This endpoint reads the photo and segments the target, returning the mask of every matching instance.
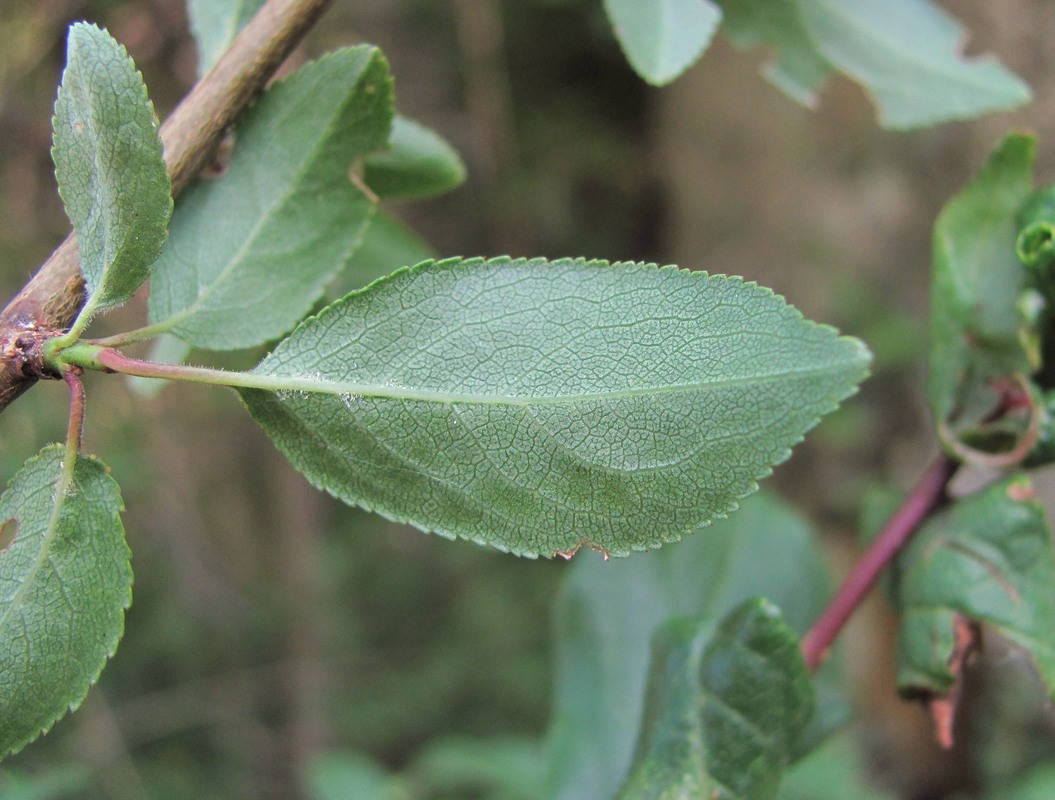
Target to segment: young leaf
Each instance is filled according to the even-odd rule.
[[[721,20],[721,10],[709,0],[605,0],[605,8],[618,40],[631,66],[645,81],[658,86],[670,83],[696,61],[707,48]]]
[[[764,800],[775,797],[793,745],[813,711],[814,691],[795,633],[781,618],[778,608],[761,598],[744,602],[715,627],[715,621],[707,618],[677,621],[664,627],[655,638],[647,704],[634,767],[618,796],[619,800],[721,798],[731,800]]]
[[[200,77],[211,69],[227,49],[241,28],[250,20],[266,0],[188,0],[187,7],[190,26],[198,48],[198,71]]]
[[[285,333],[303,317],[358,246],[375,209],[375,198],[348,177],[355,159],[388,143],[392,114],[391,80],[386,60],[377,49],[364,46],[338,51],[306,66],[273,87],[247,112],[236,128],[234,154],[224,177],[197,182],[182,196],[165,250],[156,267],[149,300],[149,318],[159,332],[168,331],[198,347],[222,350],[253,346]]]
[[[716,621],[747,599],[763,592],[782,608],[789,623],[800,633],[806,630],[830,596],[830,580],[808,524],[764,491],[748,500],[736,515],[699,531],[674,548],[666,548],[642,558],[605,562],[598,558],[576,558],[554,610],[556,629],[555,704],[550,742],[550,797],[556,800],[614,796],[629,768],[643,709],[652,632],[672,616],[704,615]],[[823,684],[817,716],[838,716],[838,702]]]
[[[434,131],[414,121],[397,115],[393,120],[391,136],[387,151],[369,155],[364,160],[363,181],[382,199],[424,198],[449,191],[462,183],[466,174],[465,167],[456,151]]]
[[[1014,107],[1030,101],[1029,87],[992,58],[965,59],[959,51],[964,37],[960,24],[926,0],[887,0],[879,4],[870,0],[796,0],[802,20],[818,50],[833,65],[863,85],[875,101],[881,125],[891,128],[910,128],[969,118]]]
[[[738,279],[646,265],[581,261],[451,259],[406,269],[345,298],[302,324],[253,371],[295,391],[240,390],[251,413],[294,465],[318,486],[351,503],[447,536],[459,536],[523,555],[553,555],[587,545],[618,555],[671,542],[732,510],[823,414],[852,392],[867,370],[869,355],[861,343],[806,320],[774,293]]]
[[[120,515],[122,503],[118,487],[103,463],[82,455],[74,466],[72,485],[66,485],[62,472],[63,446],[48,446],[24,465],[0,499],[0,517],[19,521],[14,543],[0,553],[0,758],[18,750],[48,729],[69,710],[78,707],[116,647],[123,630],[123,612],[130,605],[132,576]]]
[[[164,241],[172,207],[171,190],[153,110],[142,79],[124,48],[96,26],[80,22],[69,28],[68,56],[53,115],[53,155],[60,194],[78,239],[81,267],[87,286],[88,300],[80,318],[86,321],[94,312],[124,303],[146,279]]]
[[[898,639],[899,670],[898,685],[904,691],[942,697],[952,689],[958,677],[955,663],[956,629],[960,622],[985,624],[996,628],[1007,640],[1023,648],[1030,655],[1046,685],[1049,695],[1055,699],[1055,596],[1050,589],[1055,582],[1055,555],[1043,509],[1034,497],[1029,479],[1023,476],[1004,479],[956,503],[926,524],[900,559],[897,597],[904,617]]]
[[[1018,231],[1016,216],[1032,191],[1033,139],[1014,134],[1004,140],[972,182],[944,207],[935,225],[931,306],[931,341],[927,391],[934,416],[939,423],[947,421],[969,402],[969,398],[993,379],[1030,371],[1028,359],[1018,334],[1020,322],[1015,306],[1023,285],[1023,270],[1014,250]]]

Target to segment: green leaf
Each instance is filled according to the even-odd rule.
[[[801,18],[814,44],[828,61],[863,85],[875,102],[881,124],[891,128],[912,128],[972,117],[1017,106],[1030,101],[1030,88],[992,58],[966,59],[959,50],[965,38],[961,26],[939,8],[924,0],[886,0],[880,4],[870,0],[797,0]]]
[[[1018,335],[1020,322],[1015,306],[1023,286],[1023,270],[1015,251],[1017,232],[1016,216],[1032,190],[1033,138],[1014,134],[1003,141],[974,180],[944,207],[934,227],[929,374],[927,388],[933,415],[939,423],[961,415],[973,396],[993,379],[1029,370],[1029,361]]]
[[[393,777],[380,765],[364,754],[352,752],[348,753],[324,753],[316,755],[308,765],[305,776],[305,794],[312,800],[385,800],[395,795],[387,790],[394,782]]]
[[[709,44],[721,19],[721,10],[709,0],[605,0],[604,6],[617,38],[631,66],[647,82],[659,86],[669,83],[679,76],[701,56]]]
[[[88,299],[80,318],[86,322],[94,312],[124,303],[147,278],[163,244],[172,207],[171,190],[154,115],[142,78],[124,48],[96,26],[80,22],[69,28],[68,54],[53,118],[53,156],[60,193],[78,240],[81,266],[87,286]]]
[[[391,80],[386,60],[377,49],[363,46],[338,51],[304,67],[270,89],[237,124],[233,157],[224,177],[199,181],[183,195],[172,225],[169,242],[157,265],[151,288],[149,316],[157,332],[170,332],[198,347],[222,350],[254,346],[287,332],[303,317],[356,250],[374,213],[375,199],[348,177],[356,159],[388,143],[392,112]]]
[[[351,291],[360,289],[400,268],[417,264],[434,257],[433,251],[424,241],[399,220],[383,211],[378,212],[368,227],[361,244],[356,250],[345,269],[327,292],[335,300]]]
[[[438,134],[417,122],[397,115],[393,120],[391,137],[386,151],[369,155],[365,158],[363,181],[382,199],[425,198],[446,192],[462,184],[466,175],[465,167],[456,151]]]
[[[733,510],[817,420],[853,391],[866,372],[870,355],[861,343],[809,322],[772,292],[734,278],[645,265],[581,261],[451,259],[406,269],[345,298],[299,326],[252,373],[285,392],[240,390],[251,413],[295,466],[315,484],[345,501],[443,535],[463,537],[521,555],[553,555],[586,545],[617,555],[668,543]]]
[[[190,25],[198,50],[198,71],[200,77],[211,69],[230,45],[239,31],[250,20],[266,0],[188,0],[187,6]]]
[[[636,558],[607,562],[595,557],[576,557],[555,608],[556,642],[555,706],[550,741],[551,762],[550,795],[554,800],[613,797],[629,768],[643,708],[652,632],[672,616],[704,615],[716,621],[746,599],[764,593],[779,606],[794,629],[803,633],[823,608],[831,592],[828,574],[808,524],[771,496],[762,493],[748,500],[736,515],[697,532],[677,546]],[[823,693],[816,717],[840,717],[830,687],[819,686]]]
[[[484,797],[505,800],[537,800],[545,796],[543,784],[545,770],[544,749],[536,738],[494,737],[483,739],[449,737],[432,741],[403,774],[411,778],[419,796],[436,797]]]
[[[958,677],[951,659],[955,646],[955,626],[959,619],[993,626],[1009,641],[1023,648],[1033,660],[1051,697],[1055,699],[1055,596],[1050,589],[1055,582],[1055,557],[1043,508],[1035,499],[1029,478],[1021,476],[1007,478],[959,501],[927,523],[899,561],[898,601],[904,615],[898,638],[899,671],[898,684],[901,691],[941,696],[949,691]]]
[[[764,73],[771,82],[793,100],[807,106],[813,106],[816,100],[816,93],[832,70],[832,66],[816,47],[802,22],[796,0],[726,0],[723,4],[723,29],[736,46],[743,49],[759,45],[770,46],[776,49],[777,58],[765,68]]]
[[[778,797],[782,800],[894,800],[894,795],[870,786],[867,780],[868,770],[855,738],[848,734],[840,734],[792,766],[781,785]]]
[[[800,650],[797,634],[784,622],[775,606],[761,598],[744,602],[716,627],[710,618],[684,620],[665,626],[655,638],[646,713],[634,766],[618,800],[665,799],[764,800],[774,798],[790,758],[792,745],[811,716],[814,700],[813,686]]]
[[[85,456],[76,459],[71,486],[65,481],[62,468],[64,447],[50,445],[24,464],[0,499],[0,518],[17,520],[18,530],[13,543],[0,554],[0,757],[15,752],[50,728],[68,710],[78,707],[117,645],[123,630],[123,613],[131,601],[132,574],[120,514],[122,503],[118,487],[103,463]]]

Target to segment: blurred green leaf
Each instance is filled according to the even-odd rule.
[[[167,223],[172,210],[171,189],[153,112],[143,80],[125,49],[102,30],[85,22],[71,26],[67,46],[68,54],[53,118],[53,154],[60,194],[77,236],[81,267],[87,286],[88,299],[80,318],[87,321],[94,312],[125,303],[146,279],[165,239]]]
[[[198,347],[222,350],[254,346],[288,331],[306,314],[335,275],[346,265],[362,239],[375,207],[374,200],[348,177],[354,160],[387,144],[392,116],[391,80],[385,58],[374,48],[363,46],[331,53],[271,87],[238,123],[233,156],[226,174],[216,180],[200,180],[184,193],[172,222],[170,239],[156,267],[150,295],[150,322]]]
[[[1050,763],[1036,767],[1011,786],[991,796],[993,800],[1049,800],[1055,796],[1055,765]]]
[[[868,785],[864,771],[862,755],[854,738],[846,733],[833,738],[801,760],[797,762],[788,770],[778,795],[781,800],[894,800],[894,795],[880,791]]]
[[[669,83],[679,76],[700,57],[710,43],[722,16],[721,9],[709,0],[605,0],[604,6],[616,36],[631,66],[645,81],[658,86]]]
[[[639,264],[574,261],[453,259],[405,269],[339,301],[303,323],[253,370],[287,391],[240,390],[249,411],[296,467],[321,489],[394,520],[529,556],[569,553],[584,545],[620,555],[670,542],[732,511],[817,420],[853,391],[867,370],[869,355],[862,343],[810,322],[772,292],[733,278]]]
[[[897,644],[899,665],[897,682],[901,691],[941,696],[948,692],[957,679],[955,659],[955,627],[959,619],[991,626],[1030,655],[1046,685],[1050,697],[1055,697],[1055,596],[1050,588],[1055,584],[1055,556],[1043,508],[1034,497],[1029,478],[1018,476],[999,481],[959,501],[932,518],[920,531],[898,561],[897,600],[903,616]]]
[[[881,125],[891,128],[913,128],[973,117],[1022,105],[1031,99],[1029,87],[992,58],[965,59],[960,50],[965,37],[961,26],[941,9],[926,0],[887,0],[879,4],[870,0],[796,0],[801,19],[818,51],[833,65],[863,85],[876,103]]]
[[[701,530],[676,546],[626,560],[606,561],[586,554],[576,558],[556,607],[556,678],[554,719],[551,733],[550,798],[565,800],[614,796],[629,768],[642,713],[649,659],[649,644],[654,630],[673,616],[701,615],[716,620],[746,599],[763,593],[781,608],[790,625],[800,633],[806,630],[827,601],[831,583],[807,523],[764,492],[748,500],[736,515]],[[814,719],[839,717],[838,702],[826,688]]]
[[[392,776],[379,764],[361,753],[323,753],[315,757],[308,766],[305,775],[306,793],[310,800],[401,800],[407,796],[399,791]]]
[[[460,185],[465,179],[466,169],[457,152],[438,134],[418,122],[396,115],[393,121],[388,150],[368,155],[364,161],[363,181],[382,199],[424,198],[446,192]]]
[[[881,125],[892,128],[918,127],[973,117],[1023,104],[1031,98],[1028,86],[991,58],[967,59],[960,54],[960,44],[964,39],[961,27],[938,7],[925,0],[896,0],[878,5],[864,0],[723,0],[723,29],[738,47],[766,45],[776,49],[776,60],[765,69],[766,77],[791,98],[805,105],[812,105],[818,89],[833,70],[839,70],[860,83],[875,101]]]
[[[381,210],[376,215],[369,225],[362,242],[350,259],[348,265],[328,292],[331,296],[340,297],[351,291],[363,288],[374,281],[400,268],[415,265],[432,258],[434,254],[430,246],[397,219]]]
[[[1016,304],[1023,285],[1023,269],[1014,252],[1017,234],[1016,215],[1032,191],[1033,139],[1014,134],[1004,140],[972,182],[944,207],[935,225],[931,306],[931,324],[928,393],[934,418],[941,423],[964,413],[962,409],[970,403],[971,395],[986,387],[990,380],[1029,370],[1028,358],[1020,340]]]
[[[211,69],[230,45],[237,34],[263,5],[266,0],[188,0],[187,6],[190,25],[198,50],[198,75],[203,75]]]
[[[654,639],[648,698],[634,766],[618,796],[620,800],[720,798],[724,800],[764,800],[775,797],[793,745],[813,712],[814,694],[810,676],[802,657],[797,635],[782,619],[778,609],[763,598],[746,601],[720,622],[708,617],[677,621],[662,628]]]
[[[444,738],[432,742],[403,775],[415,785],[416,796],[471,797],[486,797],[492,800],[539,800],[544,796],[543,787],[545,768],[543,747],[538,740],[522,738],[498,738],[492,739]]]
[[[739,48],[761,45],[773,47],[776,51],[776,59],[764,69],[764,73],[770,81],[793,100],[807,106],[813,105],[817,91],[831,72],[832,66],[816,47],[801,19],[796,0],[726,0],[722,3],[723,15],[723,30]]]
[[[0,553],[0,757],[15,752],[46,731],[69,710],[78,707],[115,649],[123,631],[124,611],[131,602],[132,574],[120,516],[122,503],[117,485],[102,462],[82,455],[75,463],[71,485],[64,477],[62,467],[65,448],[53,444],[28,461],[0,498],[0,519],[17,521],[15,540]]]
[[[67,765],[50,768],[41,775],[33,775],[11,770],[0,770],[0,796],[5,800],[61,800],[66,798],[83,796],[88,784],[89,772],[86,767]]]

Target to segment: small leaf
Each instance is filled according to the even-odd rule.
[[[430,129],[414,121],[397,115],[393,120],[391,137],[386,151],[369,155],[364,160],[364,181],[381,199],[400,199],[429,197],[449,191],[462,183],[466,175],[465,167],[456,151],[441,137]]]
[[[618,40],[632,67],[643,79],[656,86],[669,83],[679,76],[701,56],[709,44],[721,19],[721,10],[709,0],[605,0],[605,8]]]
[[[1046,685],[1050,697],[1055,698],[1055,597],[1050,589],[1055,581],[1055,556],[1043,509],[1033,496],[1031,483],[1024,475],[1003,480],[957,502],[926,524],[900,559],[897,595],[904,618],[898,638],[899,688],[905,692],[941,696],[951,691],[958,677],[953,658],[956,648],[956,631],[961,619],[994,627],[1007,639],[1029,653]]]
[[[78,707],[117,645],[123,630],[123,612],[130,605],[132,576],[120,515],[122,504],[118,488],[103,463],[82,455],[75,464],[71,487],[62,478],[63,447],[50,445],[26,463],[0,498],[0,516],[19,519],[19,535],[10,547],[0,553],[0,757],[17,751],[46,731],[69,710]]]
[[[834,66],[863,85],[875,101],[881,125],[891,128],[911,128],[970,118],[1015,107],[1031,100],[1028,86],[990,57],[967,59],[959,51],[964,38],[961,26],[941,9],[925,0],[886,0],[880,4],[870,0],[796,0],[802,20],[816,47]]]
[[[239,31],[250,20],[263,4],[265,0],[188,0],[187,6],[190,25],[198,50],[198,75],[203,75],[211,69],[230,45]]]
[[[89,297],[81,318],[87,320],[92,313],[124,303],[147,278],[163,244],[172,207],[171,189],[152,107],[142,79],[124,48],[96,26],[81,22],[70,27],[67,59],[53,117],[54,146],[52,151],[60,193],[78,240],[81,264]]]
[[[364,46],[338,51],[304,67],[270,89],[242,118],[236,129],[233,157],[223,178],[196,182],[182,197],[172,224],[169,242],[156,267],[150,295],[149,321],[198,347],[221,350],[254,346],[287,332],[303,317],[356,250],[374,213],[375,199],[348,177],[354,160],[387,145],[392,115],[391,80],[385,58],[374,48]]]
[[[462,537],[527,556],[572,552],[583,544],[619,555],[673,541],[732,510],[820,417],[850,393],[865,374],[870,356],[861,343],[811,323],[772,292],[733,278],[638,264],[575,261],[453,259],[405,269],[345,298],[299,326],[253,372],[293,391],[240,390],[251,413],[286,456],[315,484],[344,500],[431,532]]]
[[[945,206],[935,224],[931,308],[931,345],[927,388],[933,415],[941,423],[962,415],[979,390],[986,389],[993,379],[1030,371],[1029,360],[1019,337],[1020,319],[1015,307],[1023,285],[1024,273],[1015,251],[1017,232],[1016,216],[1032,191],[1033,141],[1029,136],[1007,136],[972,182]]]
[[[794,631],[783,621],[776,606],[760,598],[744,602],[717,626],[709,619],[684,620],[665,627],[655,638],[647,707],[634,766],[618,800],[678,799],[759,800],[774,798],[790,758],[791,747],[810,719],[815,693]]]
[[[764,592],[785,611],[785,617],[800,634],[806,630],[830,598],[830,578],[808,523],[764,491],[746,501],[739,513],[697,533],[677,545],[637,558],[606,562],[596,557],[576,557],[555,608],[555,703],[550,741],[552,799],[561,800],[613,796],[630,767],[637,731],[642,717],[652,632],[672,616],[705,615],[717,621],[746,599]],[[839,701],[826,684],[817,686],[822,693],[815,717],[839,717]]]

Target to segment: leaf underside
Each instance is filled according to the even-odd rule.
[[[153,111],[142,79],[124,48],[102,30],[88,23],[73,24],[68,37],[68,59],[55,107],[53,156],[60,194],[77,236],[81,267],[86,282],[88,297],[86,314],[124,303],[146,279],[161,249],[172,208],[171,189]]]
[[[55,510],[65,448],[50,445],[26,463],[0,499],[0,517],[18,519],[18,532],[13,543],[0,553],[0,757],[15,752],[50,728],[66,712],[79,706],[122,636],[124,611],[131,601],[132,574],[120,516],[122,503],[118,487],[102,462],[82,455],[75,464],[73,482]]]
[[[587,545],[618,556],[669,542],[732,510],[822,415],[851,393],[865,374],[870,356],[861,343],[809,322],[774,293],[738,279],[641,264],[497,259],[491,261],[455,259],[408,268],[345,298],[302,324],[254,370],[258,374],[288,379],[297,391],[240,390],[250,413],[310,481],[348,502],[444,535],[462,537],[522,555],[551,555]]]
[[[699,58],[709,45],[722,17],[722,11],[709,0],[605,0],[605,8],[617,38],[631,66],[647,82],[659,86],[669,83],[680,75]]]
[[[225,174],[215,180],[200,180],[184,193],[171,227],[169,242],[156,266],[149,301],[149,321],[197,347],[221,350],[251,347],[287,333],[309,310],[356,250],[375,211],[376,199],[348,175],[357,159],[388,144],[393,112],[392,87],[387,62],[377,49],[363,46],[331,53],[272,86],[243,117],[236,128],[233,156]]]
[[[938,7],[925,0],[892,0],[880,4],[865,0],[732,0],[722,3],[724,30],[738,47],[767,45],[776,50],[776,60],[765,69],[767,78],[792,99],[813,106],[816,93],[831,72],[839,70],[861,84],[875,102],[880,123],[887,128],[912,128],[971,118],[1021,105],[1030,99],[1030,88],[991,57],[967,58],[961,53],[965,36],[961,26]]]

